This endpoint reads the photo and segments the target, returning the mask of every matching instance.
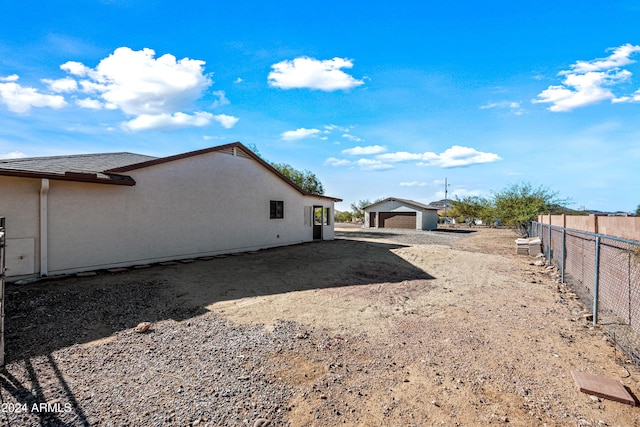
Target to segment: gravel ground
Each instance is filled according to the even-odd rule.
[[[254,425],[262,419],[271,421],[273,425],[282,425],[283,415],[294,392],[293,388],[273,377],[274,356],[285,351],[296,352],[305,344],[306,333],[293,323],[282,323],[268,333],[263,328],[255,326],[236,327],[211,313],[180,322],[164,321],[155,324],[145,334],[129,330],[119,332],[109,342],[86,345],[74,345],[49,354],[13,363],[2,375],[3,402],[14,402],[27,407],[26,413],[6,411],[3,415],[5,425],[18,426],[41,425],[45,426],[74,425],[133,426],[200,425]],[[33,411],[42,403],[47,403],[51,407]]]

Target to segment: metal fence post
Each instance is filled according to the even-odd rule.
[[[593,318],[593,325],[597,325],[598,315],[598,304],[599,282],[599,272],[600,250],[600,236],[596,236],[595,241],[596,248],[595,246],[594,280],[594,285]]]
[[[562,233],[562,249],[561,254],[562,252],[561,271],[561,282],[565,284],[565,269],[566,247],[566,230],[563,226]]]
[[[551,264],[551,233],[552,229],[551,224],[550,222],[548,226],[549,227],[548,238],[548,254],[547,259],[550,266]],[[550,221],[551,223],[551,220]]]

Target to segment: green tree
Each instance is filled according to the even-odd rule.
[[[451,200],[452,206],[452,211],[450,215],[454,217],[461,217],[466,223],[474,224],[476,220],[480,220],[484,223],[491,224],[494,220],[494,211],[492,203],[490,200],[477,196],[465,196],[467,197],[458,198]]]
[[[336,212],[334,216],[335,223],[336,222],[350,222],[352,219],[353,215],[351,212],[345,211],[340,211],[342,212],[334,211]]]
[[[324,195],[324,187],[318,178],[311,171],[305,170],[301,171],[294,168],[290,165],[285,163],[271,163],[271,165],[283,175],[307,193],[318,195]]]
[[[640,216],[640,205],[638,205],[638,206],[635,213],[636,216]]]
[[[552,191],[545,187],[534,188],[530,183],[520,183],[512,185],[493,195],[493,202],[496,218],[501,220],[505,225],[512,226],[523,235],[529,235],[531,222],[537,219],[537,215],[545,213],[553,213],[562,209],[562,205],[567,203],[567,200],[559,198],[558,193]]]
[[[367,199],[363,199],[365,200],[360,200],[351,204],[352,214],[353,218],[357,220],[358,219],[363,219],[364,217],[364,208],[372,204],[371,203],[368,199]]]

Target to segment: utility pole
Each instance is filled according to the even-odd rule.
[[[448,186],[447,179],[445,176],[445,197],[444,202],[445,200],[444,212],[444,216],[446,222],[447,216],[447,202]]]

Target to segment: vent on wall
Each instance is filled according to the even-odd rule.
[[[234,155],[247,158],[251,158],[251,156],[243,150],[241,148],[235,147],[231,147],[220,150],[219,152],[227,154]]]
[[[236,151],[236,155],[239,156],[247,158],[250,158],[250,155],[243,150],[239,148],[237,148]]]

